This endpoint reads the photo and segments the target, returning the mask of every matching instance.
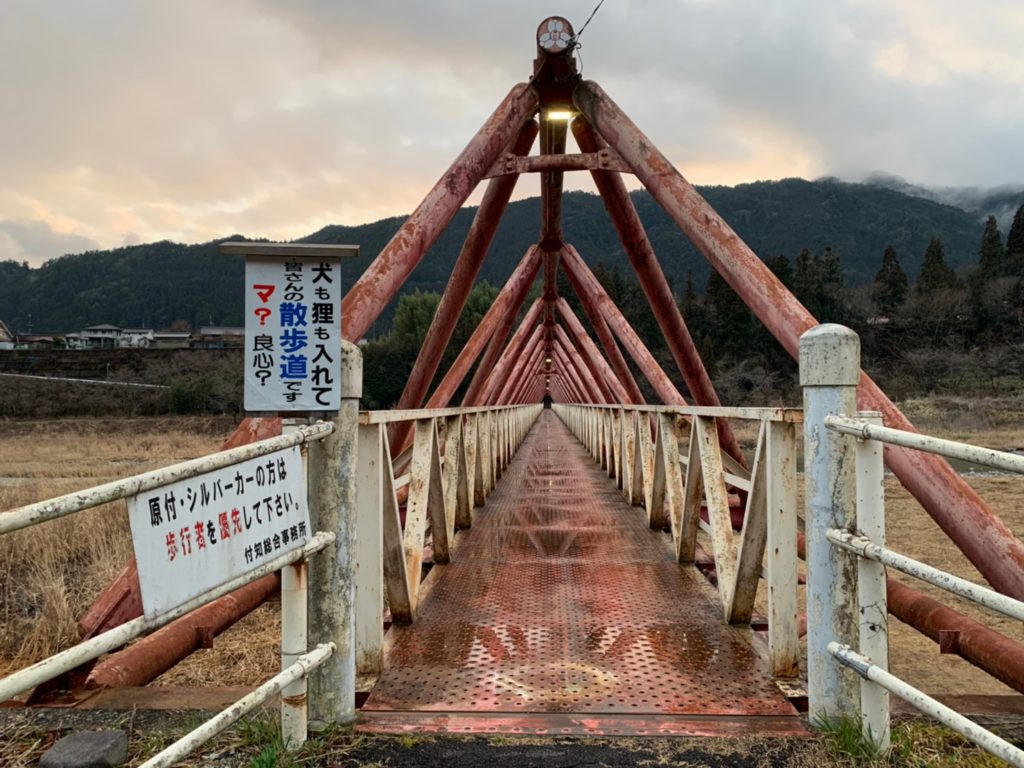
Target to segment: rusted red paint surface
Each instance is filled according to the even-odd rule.
[[[955,653],[1017,691],[1024,693],[1024,646],[996,631],[974,621],[935,600],[892,579],[887,580],[888,609],[892,615],[917,629],[940,645],[942,652]],[[942,648],[942,632],[955,633],[955,639],[946,638],[946,646]]]
[[[623,345],[663,402],[670,405],[685,405],[686,401],[657,361],[593,274],[573,246],[567,245],[562,252],[562,264],[576,292],[581,296],[586,295],[594,301],[598,310],[613,332]]]
[[[535,246],[528,250],[457,358],[426,404],[429,409],[447,406],[455,392],[484,348],[501,325],[513,322],[540,267],[541,261],[541,250]]]
[[[342,300],[342,325],[344,338],[354,342],[362,337],[387,305],[502,151],[510,144],[538,108],[537,92],[528,84],[519,84],[514,87],[413,213]]]
[[[463,400],[463,406],[479,405],[491,403],[494,395],[504,382],[510,370],[525,352],[533,334],[536,330],[538,321],[543,308],[543,302],[539,297],[533,303],[492,370],[488,373],[478,392],[474,394],[472,384]]]
[[[400,409],[415,409],[421,406],[467,300],[518,178],[513,175],[493,180],[489,183],[462,247],[400,399],[396,407]],[[536,120],[529,120],[520,133],[513,148],[513,154],[523,155],[529,152],[538,131]],[[393,433],[391,442],[402,442]]]
[[[597,363],[589,359],[584,350],[578,347],[574,340],[570,338],[561,324],[555,327],[557,341],[563,351],[570,357],[574,367],[579,371],[580,375],[586,377],[587,381],[591,382],[601,399],[599,402],[610,403],[615,402],[619,399],[613,395],[613,390],[605,380]]]
[[[500,386],[498,393],[488,403],[495,405],[502,405],[511,402],[513,397],[527,372],[534,369],[543,352],[543,327],[538,325],[534,329],[522,353],[512,364],[504,381],[499,382]]]
[[[575,87],[574,102],[597,132],[623,157],[654,197],[725,280],[795,360],[799,355],[799,336],[818,322],[597,84],[586,80]],[[990,583],[1001,592],[1024,600],[1024,545],[969,486],[941,457],[898,447],[886,447],[886,464]],[[913,430],[913,426],[884,393],[866,374],[862,374],[859,392],[860,408],[882,411],[886,426]]]
[[[577,360],[578,356],[572,356],[565,348],[559,339],[551,347],[553,360],[560,369],[566,371],[569,378],[577,384],[584,398],[583,402],[592,403],[603,403],[607,402],[606,396],[600,391],[589,372],[584,368],[580,368],[581,363]]]
[[[672,717],[722,718],[708,730],[758,728],[765,719],[791,718],[797,713],[774,685],[750,634],[724,624],[712,599],[674,562],[667,536],[649,529],[643,511],[630,506],[552,412],[545,412],[538,421],[485,506],[477,511],[473,527],[462,535],[449,566],[435,566],[436,581],[421,606],[416,624],[396,630],[386,669],[364,706],[363,728],[402,729],[424,725],[423,716],[459,718],[468,711],[480,719],[461,719],[458,726],[472,731],[526,726],[523,718],[560,717],[568,728],[658,730]],[[433,719],[433,727],[446,728],[451,725]]]
[[[702,406],[721,406],[720,401],[663,272],[638,214],[620,175],[603,171],[593,171],[592,175],[610,218],[617,232],[675,362],[695,403]],[[580,118],[572,122],[573,133],[580,147],[586,152],[596,152],[603,148],[604,142],[598,139],[584,119]],[[745,466],[745,459],[727,420],[717,420],[716,425],[722,449]]]
[[[274,572],[186,615],[97,664],[86,681],[87,687],[144,686],[199,648],[208,647],[207,643],[279,591],[280,575]]]
[[[612,402],[625,403],[630,402],[630,397],[624,386],[572,310],[568,303],[562,296],[556,303],[556,308],[568,332],[583,355],[595,376],[600,378],[606,382],[613,396]]]

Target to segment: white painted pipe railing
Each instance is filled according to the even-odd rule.
[[[317,532],[304,547],[281,555],[247,573],[233,579],[151,620],[139,617],[20,670],[0,680],[0,701],[8,700],[104,654],[119,648],[136,638],[149,633],[200,607],[260,578],[306,558],[335,541],[335,534],[327,532]]]
[[[289,686],[307,677],[310,673],[328,660],[336,650],[333,644],[326,644],[302,655],[280,673],[263,684],[246,696],[142,764],[139,768],[165,768],[174,764],[224,730],[246,714],[276,695],[283,694]]]
[[[884,754],[889,748],[889,693],[896,695],[1012,765],[1024,767],[1024,752],[888,673],[888,634],[885,565],[1015,619],[1024,621],[1024,603],[900,554],[885,547],[883,444],[899,445],[999,469],[1024,473],[1024,457],[882,426],[880,414],[866,411],[853,416],[855,405],[849,397],[841,403],[836,389],[855,387],[859,372],[859,338],[843,326],[825,325],[811,329],[801,339],[801,381],[805,388],[805,473],[808,484],[808,551],[819,553],[808,559],[808,611],[809,703],[811,713],[830,717],[859,716],[864,736]],[[840,665],[856,671],[861,679],[860,696],[851,698],[846,681],[833,677]],[[822,670],[820,648],[824,648],[834,663]],[[829,407],[813,407],[808,403],[815,398],[831,399]],[[852,650],[851,628],[856,625],[860,652]],[[832,556],[836,548],[856,556],[845,561]],[[826,620],[813,620],[811,604],[816,604]],[[817,502],[812,499],[816,488],[829,490]],[[848,503],[855,497],[854,517]],[[819,447],[827,442],[833,446],[826,451]]]
[[[1017,768],[1024,768],[1024,752],[1013,745],[901,680],[874,663],[868,658],[837,642],[830,642],[827,649],[842,665],[855,671],[863,678],[870,681],[911,704],[918,710],[942,723],[992,754],[1006,761]]]
[[[303,427],[292,434],[279,436],[136,475],[0,513],[0,535],[8,533],[114,501],[136,495],[175,482],[191,478],[290,447],[325,437],[334,430],[334,426],[324,421]]]
[[[911,448],[1001,470],[1024,474],[1024,456],[907,431],[872,424],[860,419],[837,416],[830,416],[825,419],[825,426],[833,431],[854,436],[864,440],[875,440],[884,443]]]
[[[873,560],[892,567],[901,572],[982,605],[1016,620],[1024,621],[1024,603],[1013,598],[913,559],[877,544],[868,538],[845,531],[834,529],[827,532],[828,539],[834,544],[865,559]]]

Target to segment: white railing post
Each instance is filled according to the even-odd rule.
[[[888,672],[888,642],[886,576],[884,564],[866,558],[856,557],[858,573],[859,629],[859,651],[881,669]],[[880,546],[885,546],[884,477],[883,445],[876,440],[857,440],[856,460],[857,531]],[[889,691],[867,678],[861,678],[860,685],[862,728],[864,733],[883,753],[888,751],[890,744]],[[872,425],[882,425],[881,414],[876,412],[859,412],[858,417]]]
[[[356,666],[358,676],[376,676],[383,670],[383,627],[384,581],[383,570],[384,486],[381,473],[390,470],[389,458],[386,454],[386,427],[380,424],[360,425],[358,433],[356,534],[353,549],[356,576],[355,593]]]
[[[768,592],[769,652],[772,675],[776,677],[796,677],[799,673],[800,646],[797,622],[798,618],[797,589],[797,530],[797,446],[795,424],[769,421],[767,425],[766,446],[766,484],[767,534],[766,561]]]
[[[341,368],[341,407],[333,420],[335,431],[310,450],[310,512],[313,529],[336,533],[336,541],[310,563],[309,641],[314,645],[333,643],[337,651],[311,675],[309,683],[310,727],[321,728],[332,723],[347,723],[355,718],[354,562],[352,548],[356,506],[356,467],[359,399],[362,391],[362,370],[361,351],[353,344],[343,340]]]
[[[308,564],[304,559],[281,569],[281,659],[282,671],[286,670],[307,653],[307,590]],[[308,717],[307,698],[307,676],[301,676],[281,690],[281,725],[282,741],[287,749],[296,750],[306,742]]]
[[[809,714],[812,720],[824,717],[859,717],[859,693],[857,680],[842,670],[829,653],[828,644],[833,641],[852,646],[857,642],[856,563],[843,552],[832,546],[825,534],[832,528],[850,530],[855,522],[854,446],[852,438],[828,430],[824,424],[825,417],[832,414],[852,415],[856,409],[856,393],[860,372],[859,338],[852,330],[836,324],[823,324],[809,330],[800,337],[799,367],[804,406],[806,557],[807,564],[808,680]]]

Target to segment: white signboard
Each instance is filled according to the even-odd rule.
[[[299,447],[297,446],[145,492],[128,499],[128,509],[145,616],[150,619],[191,599],[286,552],[303,546],[311,536],[304,473]]]
[[[245,285],[246,348],[244,404],[247,411],[337,411],[340,406],[341,325],[340,320],[341,285],[340,258],[328,256],[248,256],[246,260]]]

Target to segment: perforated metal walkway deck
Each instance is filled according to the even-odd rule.
[[[803,731],[795,711],[771,680],[759,643],[748,630],[726,626],[703,578],[693,569],[673,563],[668,536],[648,529],[643,509],[631,507],[553,412],[544,411],[484,507],[475,511],[472,529],[461,534],[450,565],[436,566],[430,577],[433,582],[414,625],[392,628],[386,669],[363,708],[361,727],[370,730],[438,730],[472,732],[682,734]]]

